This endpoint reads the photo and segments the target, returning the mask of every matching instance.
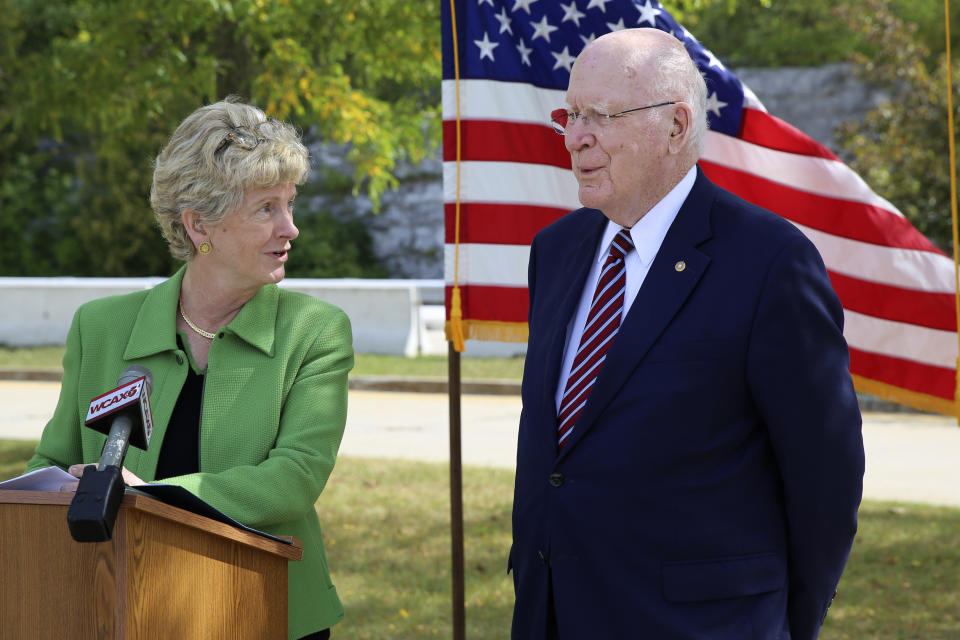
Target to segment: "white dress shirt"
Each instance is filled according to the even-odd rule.
[[[668,230],[692,188],[696,177],[696,167],[692,167],[678,184],[628,231],[636,249],[627,254],[625,261],[626,281],[623,319],[632,305]],[[558,412],[565,387],[583,332],[601,270],[609,251],[610,244],[622,227],[609,220],[598,247],[584,286],[577,309],[568,325],[563,359],[555,397],[555,402]]]

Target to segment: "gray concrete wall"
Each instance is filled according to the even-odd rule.
[[[854,74],[854,67],[848,63],[836,63],[817,67],[790,67],[774,69],[742,68],[733,70],[745,85],[751,88],[770,113],[794,125],[844,159],[849,156],[836,143],[834,129],[842,123],[861,120],[867,112],[889,98],[884,92],[861,81]]]
[[[291,279],[284,280],[281,286],[323,299],[342,308],[350,318],[353,329],[354,347],[357,352],[411,356],[422,354],[447,353],[443,333],[442,306],[424,305],[424,301],[442,300],[443,286],[441,280]],[[163,279],[157,278],[0,278],[0,344],[10,346],[60,345],[64,343],[74,314],[80,305],[93,299],[150,288]],[[436,308],[441,309],[439,327],[436,321]]]

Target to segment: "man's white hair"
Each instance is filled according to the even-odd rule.
[[[659,46],[654,49],[647,48],[637,49],[627,57],[624,63],[626,74],[632,75],[646,63],[651,62],[653,69],[653,77],[638,77],[648,88],[655,101],[679,101],[686,102],[692,107],[693,115],[689,144],[698,159],[702,153],[705,134],[708,127],[706,109],[707,87],[703,76],[680,41],[670,36],[676,42],[668,42],[664,38],[664,46]]]

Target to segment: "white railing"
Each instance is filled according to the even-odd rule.
[[[444,334],[443,280],[353,279],[311,279],[289,278],[280,283],[283,288],[308,294],[335,304],[346,312],[352,322],[355,350],[360,353],[403,355],[407,356],[445,354],[447,350]],[[164,279],[159,277],[137,278],[22,278],[0,277],[0,344],[8,346],[58,345],[64,343],[74,313],[80,305],[93,299],[150,288]],[[525,344],[467,341],[467,356],[509,356],[525,353]]]

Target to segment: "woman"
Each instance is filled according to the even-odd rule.
[[[90,400],[115,386],[120,373],[132,363],[147,367],[153,373],[152,409],[155,429],[147,452],[131,447],[123,465],[126,484],[158,480],[184,487],[239,522],[269,533],[295,536],[303,540],[303,561],[289,563],[288,637],[328,638],[329,628],[343,617],[343,609],[329,576],[318,518],[314,506],[332,470],[345,425],[348,371],[354,366],[349,320],[341,310],[317,299],[278,288],[297,228],[293,220],[293,200],[308,171],[308,154],[293,126],[266,118],[260,109],[230,99],[199,109],[184,120],[156,161],[151,196],[153,210],[172,254],[186,263],[173,277],[150,290],[93,301],[78,309],[67,339],[61,396],[28,470],[57,464],[79,478],[85,465],[98,461],[105,436],[82,426]]]

